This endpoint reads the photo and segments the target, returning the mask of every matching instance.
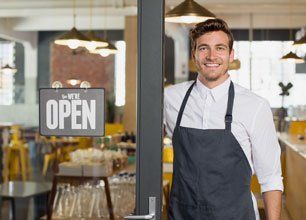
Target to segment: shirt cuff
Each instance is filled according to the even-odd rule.
[[[262,181],[261,186],[261,192],[263,193],[269,191],[279,190],[283,192],[284,191],[283,180],[282,182],[283,178],[280,176],[270,176],[266,181]]]

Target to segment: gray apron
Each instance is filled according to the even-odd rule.
[[[204,129],[189,128],[180,126],[181,120],[188,98],[195,84],[195,81],[188,90],[181,105],[173,135],[174,158],[173,181],[170,197],[170,205],[168,215],[168,220],[255,220],[255,214],[250,189],[250,183],[252,174],[250,166],[246,157],[240,145],[234,136],[231,131],[232,115],[234,96],[234,87],[231,81],[228,94],[227,110],[225,117],[225,129]]]

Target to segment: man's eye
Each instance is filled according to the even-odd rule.
[[[204,47],[200,47],[199,50],[202,51],[206,50],[208,48]]]
[[[226,49],[223,47],[217,47],[218,52],[219,51],[222,51]]]

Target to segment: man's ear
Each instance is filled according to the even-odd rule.
[[[195,50],[193,49],[192,48],[191,55],[193,62],[195,62]]]
[[[234,58],[234,49],[232,49],[230,53],[230,62],[233,62]]]

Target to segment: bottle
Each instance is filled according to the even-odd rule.
[[[136,136],[132,131],[130,137],[131,137],[131,141],[132,143],[136,143]]]

